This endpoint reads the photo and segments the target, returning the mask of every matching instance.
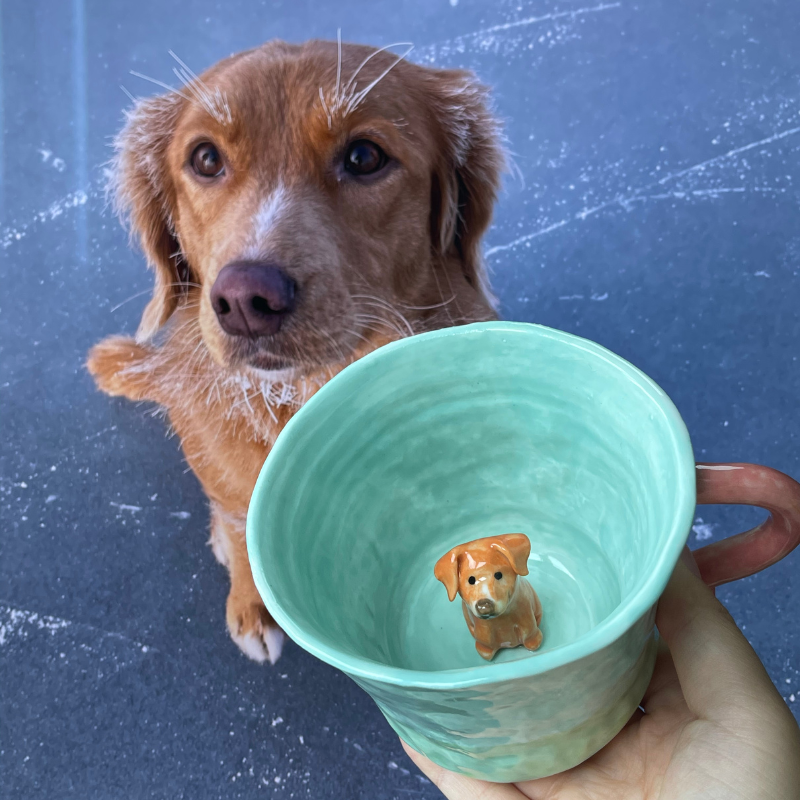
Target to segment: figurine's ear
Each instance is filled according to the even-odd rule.
[[[460,548],[454,548],[439,559],[434,568],[434,574],[437,579],[443,583],[447,591],[450,602],[454,600],[458,590],[458,560],[460,552]]]
[[[529,539],[525,534],[519,533],[514,533],[497,536],[490,546],[503,554],[509,562],[517,575],[528,575],[527,561],[530,554],[531,547]]]

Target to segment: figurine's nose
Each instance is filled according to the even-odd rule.
[[[494,602],[489,599],[480,599],[476,604],[476,609],[479,615],[489,615],[493,613],[495,608]]]

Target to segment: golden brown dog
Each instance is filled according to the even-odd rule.
[[[463,613],[470,631],[476,641],[476,650],[484,659],[491,660],[499,649],[522,646],[531,651],[540,647],[543,637],[539,626],[542,616],[542,606],[536,593],[527,580],[518,581],[517,576],[528,575],[527,561],[531,550],[528,537],[520,532],[478,539],[455,547],[437,561],[434,570],[435,577],[444,584],[450,601],[454,600],[457,593],[461,596]]]
[[[322,384],[352,361],[388,341],[417,332],[496,317],[479,246],[489,224],[503,161],[496,122],[487,105],[486,91],[468,72],[436,70],[411,64],[384,50],[319,41],[293,46],[277,41],[221,61],[198,78],[182,65],[183,89],[136,102],[117,141],[112,189],[120,215],[128,219],[155,274],[155,286],[135,338],[113,335],[91,351],[88,366],[102,391],[136,400],[151,400],[164,408],[211,503],[211,546],[231,575],[226,619],[233,639],[252,659],[276,661],[284,638],[264,607],[251,577],[245,543],[245,519],[251,491],[267,453],[286,421]]]

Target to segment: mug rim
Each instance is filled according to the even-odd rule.
[[[450,690],[519,679],[546,672],[586,657],[612,644],[656,604],[664,589],[687,540],[696,504],[695,463],[690,438],[684,422],[673,402],[654,380],[629,362],[601,345],[577,335],[531,323],[492,321],[440,329],[401,339],[378,348],[345,368],[317,391],[289,421],[277,438],[261,470],[251,497],[246,522],[246,540],[249,560],[255,584],[271,615],[293,641],[321,660],[358,679],[410,688]],[[271,590],[263,567],[257,521],[265,517],[269,485],[280,461],[303,433],[302,425],[340,384],[358,379],[375,362],[423,342],[452,336],[479,335],[484,333],[531,334],[564,343],[605,361],[642,390],[662,413],[667,424],[676,461],[687,465],[676,486],[676,507],[664,547],[657,555],[654,566],[637,591],[594,628],[574,641],[530,658],[436,671],[417,670],[392,666],[344,652],[323,642],[299,625],[284,610],[278,597]]]

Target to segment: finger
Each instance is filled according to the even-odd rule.
[[[688,568],[693,575],[699,579],[701,579],[701,574],[693,555],[693,554],[688,545],[685,545],[680,555],[680,559]]]
[[[767,701],[772,705],[779,698],[763,666],[732,618],[706,585],[680,560],[657,607],[656,624],[669,649],[689,709],[699,717],[719,720],[729,718],[741,704],[751,705]]]
[[[417,766],[439,789],[449,800],[525,800],[525,796],[514,786],[509,784],[498,784],[470,778],[450,771],[434,763],[401,740],[403,747],[410,758]]]
[[[660,704],[671,702],[676,694],[682,697],[678,676],[671,655],[664,639],[660,637],[658,641],[656,659],[653,674],[642,700],[642,704],[648,712],[653,711],[652,704]]]

